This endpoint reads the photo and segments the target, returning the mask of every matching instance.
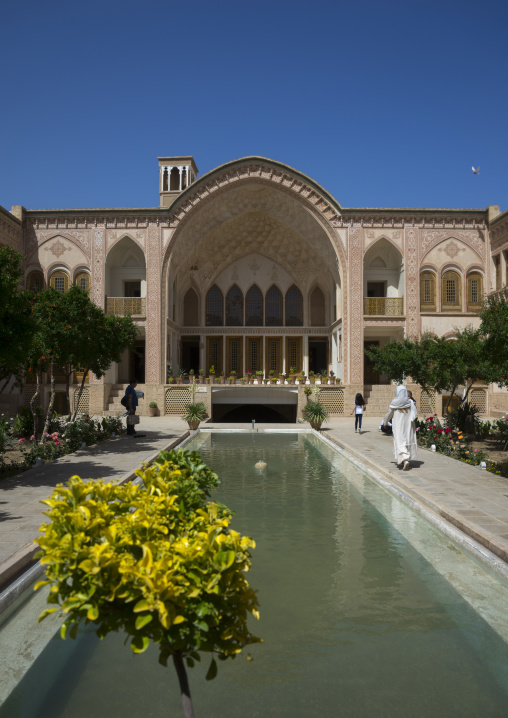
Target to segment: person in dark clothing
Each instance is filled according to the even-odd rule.
[[[357,393],[355,399],[354,405],[351,414],[355,413],[355,433],[358,431],[361,435],[362,420],[364,411],[366,410],[366,407],[364,399],[361,393]]]
[[[137,385],[137,381],[132,378],[125,392],[126,406],[129,416],[135,416],[138,404],[138,397],[135,388]],[[140,438],[147,435],[141,434],[135,431],[135,426],[136,425],[127,423],[127,435],[130,436]]]

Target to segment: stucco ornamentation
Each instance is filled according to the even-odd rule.
[[[349,330],[350,363],[349,372],[349,382],[355,384],[362,384],[364,368],[363,337],[363,230],[359,227],[351,230],[349,237],[349,275],[350,293]]]
[[[480,257],[484,258],[485,254],[485,245],[483,232],[476,230],[457,230],[452,233],[446,230],[442,230],[424,229],[421,233],[421,258],[433,247],[444,240],[452,238],[465,243],[478,253]]]
[[[150,224],[147,233],[147,309],[146,332],[146,352],[145,383],[159,383],[162,369],[162,360],[160,348],[160,325],[161,321],[160,282],[161,271],[160,260],[160,228],[155,224]]]

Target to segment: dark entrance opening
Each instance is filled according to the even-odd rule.
[[[364,353],[364,384],[379,384],[380,382],[379,372],[374,369],[374,362]],[[379,341],[364,341],[364,348],[368,349],[379,346]]]
[[[199,361],[200,340],[199,337],[183,337],[181,341],[181,368],[188,372],[192,369],[195,373],[197,375],[200,368]]]
[[[140,384],[145,384],[145,341],[137,340],[134,345],[133,349],[130,353],[129,370],[129,380],[133,378]]]
[[[309,340],[309,372],[312,371],[316,374],[323,371],[327,374],[328,372],[328,338],[311,338]]]
[[[218,404],[213,407],[212,416],[212,422],[250,423],[254,420],[259,423],[296,423],[296,405],[273,405],[251,404],[236,405],[226,404]]]
[[[372,298],[380,298],[386,296],[386,282],[367,282],[367,297]]]

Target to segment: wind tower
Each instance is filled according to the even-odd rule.
[[[160,207],[169,207],[180,193],[196,180],[198,172],[197,167],[192,156],[179,156],[175,157],[159,157],[160,185]]]

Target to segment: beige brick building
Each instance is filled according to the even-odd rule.
[[[500,289],[508,283],[508,212],[500,213],[497,206],[473,209],[346,208],[308,176],[273,160],[253,156],[229,162],[200,177],[193,157],[159,157],[159,206],[148,208],[52,209],[0,208],[0,242],[23,252],[27,286],[40,287],[51,285],[64,291],[74,281],[90,291],[91,299],[108,312],[132,315],[138,327],[137,351],[128,353],[100,381],[91,376],[81,408],[95,414],[115,409],[125,384],[135,375],[145,392],[143,407],[154,398],[162,413],[178,412],[188,398],[187,388],[167,383],[171,371],[175,377],[180,369],[234,371],[238,377],[257,371],[306,374],[332,370],[342,383],[320,387],[322,396],[335,414],[347,410],[356,390],[364,391],[372,409],[380,410],[393,391],[365,358],[363,347],[429,331],[452,337],[455,328],[478,324],[477,312],[485,294]],[[244,405],[270,405],[288,419],[303,405],[302,388],[280,383],[274,387],[200,385],[200,396],[217,418]],[[472,396],[484,412],[508,410],[508,394],[493,387],[476,387]],[[421,411],[440,410],[440,397],[420,397]],[[27,401],[33,388],[27,385],[16,402]]]

